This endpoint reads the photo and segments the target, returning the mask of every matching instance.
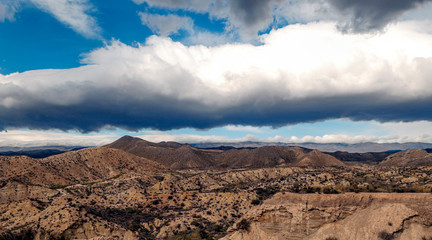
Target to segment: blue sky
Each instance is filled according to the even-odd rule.
[[[56,142],[68,144],[84,143],[88,145],[100,145],[126,134],[138,136],[155,141],[172,140],[185,142],[208,141],[242,141],[246,140],[296,142],[396,142],[419,141],[432,142],[429,133],[432,129],[432,92],[429,88],[431,82],[432,54],[431,1],[371,1],[325,0],[303,1],[281,0],[260,1],[252,0],[31,0],[2,0],[0,4],[0,129],[0,145],[41,145]]]

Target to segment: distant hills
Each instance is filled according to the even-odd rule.
[[[21,156],[21,155],[30,157],[35,158],[43,158],[71,151],[78,150],[82,149],[87,147],[79,146],[40,146],[38,147],[0,147],[0,156]]]
[[[373,143],[347,144],[337,143],[329,144],[306,143],[295,146],[278,143],[273,144],[258,142],[228,143],[213,143],[183,144],[175,142],[165,142],[155,143],[131,136],[125,136],[104,147],[116,149],[141,157],[152,160],[170,169],[207,169],[230,168],[254,168],[284,166],[342,166],[348,163],[356,163],[377,164],[381,162],[380,166],[420,165],[427,162],[418,160],[413,163],[405,159],[418,158],[420,154],[427,155],[432,152],[432,143],[389,143],[385,144]],[[87,147],[73,146],[47,146],[26,148],[12,147],[0,147],[0,156],[26,156],[37,159],[41,159],[70,152],[74,152]],[[410,149],[417,149],[416,151]]]
[[[125,136],[105,147],[120,149],[127,152],[156,161],[172,169],[205,168],[249,168],[272,167],[283,165],[290,166],[342,166],[346,164],[330,155],[323,153],[318,150],[311,150],[298,147],[276,146],[265,146],[256,148],[224,149],[200,149],[187,144],[181,144],[172,142],[152,143],[139,138]]]
[[[330,152],[342,151],[343,152],[357,153],[397,151],[401,151],[411,149],[432,149],[432,143],[415,142],[401,143],[375,143],[371,142],[351,144],[339,143],[292,143],[270,142],[252,142],[236,142],[228,143],[230,142],[210,143],[194,143],[190,145],[199,148],[217,148],[222,146],[238,148],[251,147],[255,148],[265,146],[296,146],[311,149],[316,149],[321,151]]]

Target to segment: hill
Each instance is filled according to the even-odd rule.
[[[415,166],[432,165],[432,153],[428,153],[426,150],[420,149],[411,149],[409,150],[403,151],[393,154],[389,156],[383,161],[379,164],[382,166]]]
[[[52,184],[61,185],[84,182],[97,181],[110,178],[124,174],[140,174],[164,170],[163,166],[153,161],[116,149],[106,148],[102,147],[100,148],[90,148],[68,152],[41,159],[36,159],[25,156],[0,156],[0,181],[8,181],[13,180],[19,182],[40,185],[48,185]]]
[[[212,151],[199,150],[189,145],[183,145],[178,143],[170,142],[154,143],[146,141],[142,139],[128,136],[124,136],[116,141],[104,147],[119,149],[132,154],[150,159],[160,163],[167,167],[174,169],[203,168],[209,167],[213,165],[210,154]]]

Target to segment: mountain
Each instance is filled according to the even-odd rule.
[[[25,156],[0,156],[0,181],[8,181],[12,180],[25,183],[40,185],[51,185],[49,184],[63,185],[75,183],[97,181],[119,176],[123,174],[140,174],[160,171],[166,168],[153,161],[116,149],[106,148],[102,147],[100,148],[89,148],[65,153],[41,159],[35,159]]]
[[[420,149],[412,149],[408,150],[395,153],[387,157],[387,158],[379,164],[382,166],[415,166],[432,165],[432,153],[428,153],[426,150]]]
[[[176,143],[152,143],[139,138],[135,138],[129,136],[125,136],[105,147],[120,149],[127,152],[156,161],[172,169],[207,168],[247,168],[272,167],[281,165],[292,166],[343,166],[344,163],[329,155],[316,150],[312,151],[298,147],[276,146],[267,146],[256,148],[244,148],[238,149],[234,148],[218,149],[199,149],[186,144],[184,145]]]

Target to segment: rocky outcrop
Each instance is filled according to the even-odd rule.
[[[432,220],[429,213],[432,209],[432,194],[379,194],[375,193],[343,194],[336,195],[279,193],[266,201],[260,206],[253,209],[238,223],[224,239],[240,240],[247,239],[251,240],[266,239],[276,240],[289,239],[311,239],[315,240],[336,239],[366,239],[419,239],[432,237]],[[244,222],[248,222],[248,227],[244,227]]]

